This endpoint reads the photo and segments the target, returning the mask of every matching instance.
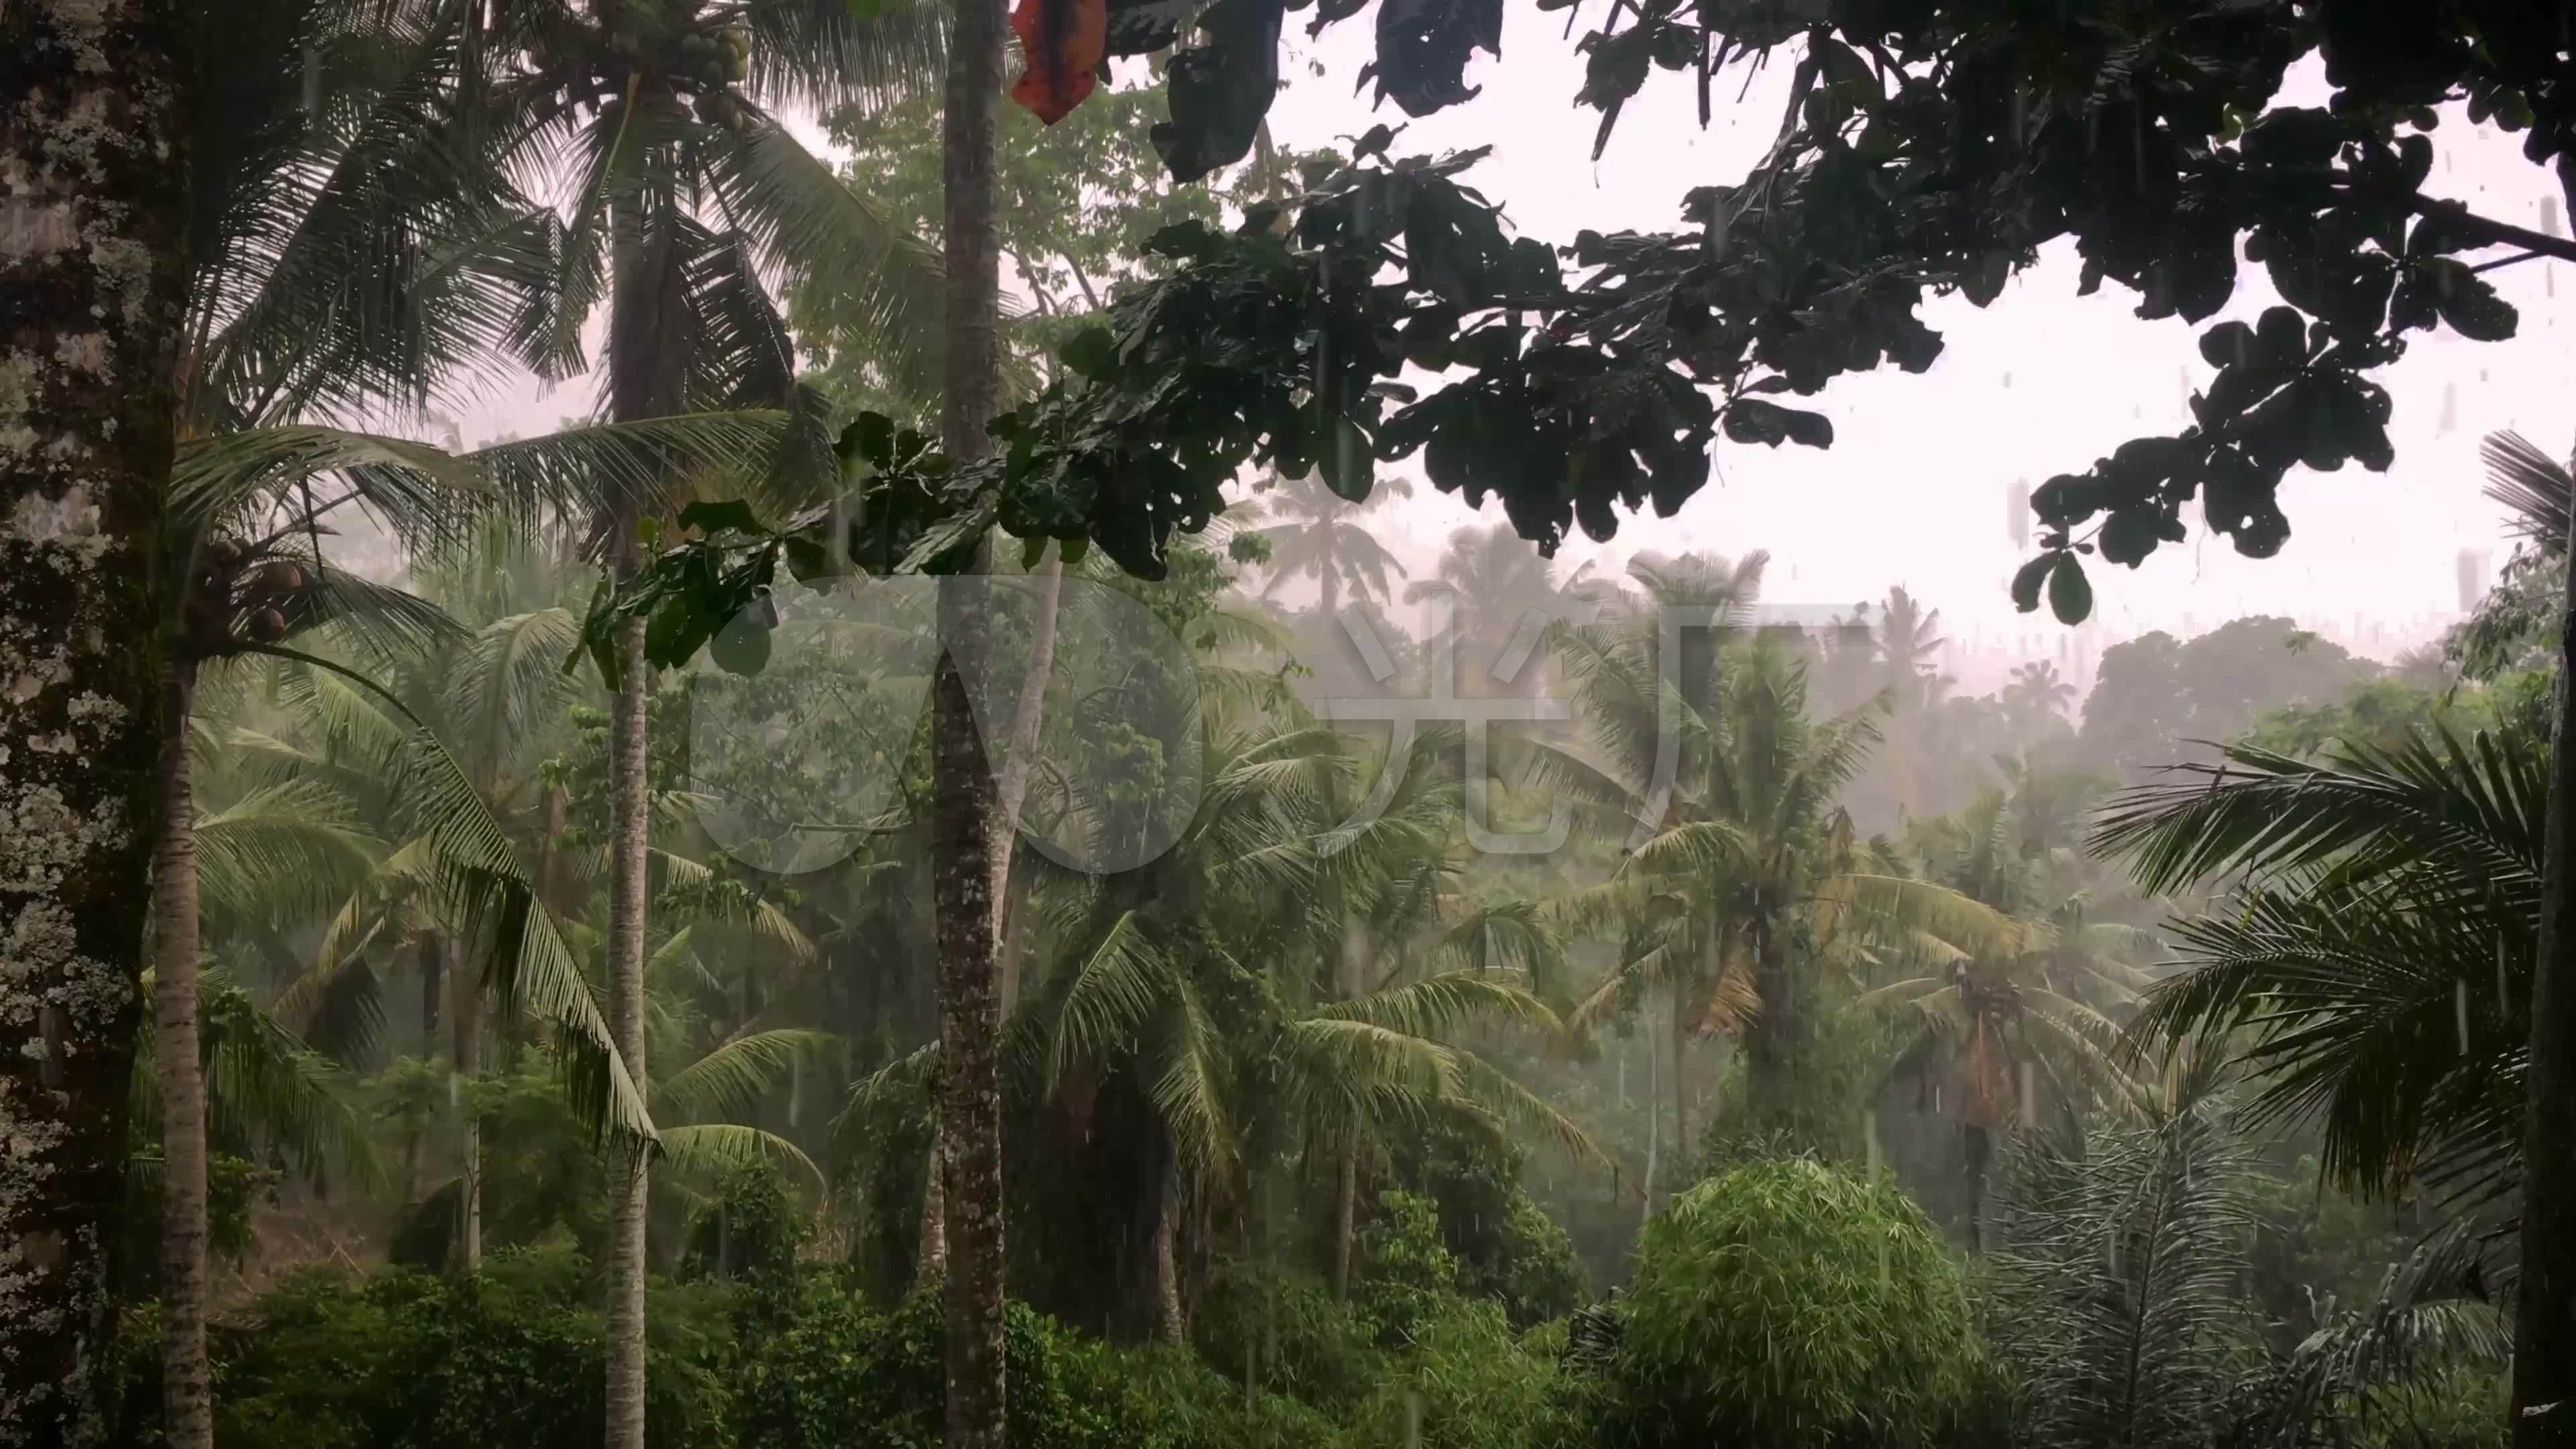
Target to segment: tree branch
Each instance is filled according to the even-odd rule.
[[[2462,202],[2434,199],[2418,193],[2407,198],[2410,210],[2428,218],[2439,218],[2460,229],[2463,235],[2482,245],[2520,245],[2533,254],[2568,261],[2576,261],[2576,242],[2471,213]]]

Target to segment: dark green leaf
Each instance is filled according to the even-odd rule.
[[[2079,558],[2072,551],[2060,553],[2049,575],[2048,592],[2051,610],[2061,623],[2069,625],[2079,624],[2089,617],[2094,604],[2091,586]]]
[[[2034,612],[2038,608],[2043,585],[2051,575],[2062,552],[2050,551],[2027,561],[2016,573],[2010,589],[2011,598],[2019,612]]]

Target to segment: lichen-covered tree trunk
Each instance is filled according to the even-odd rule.
[[[95,1401],[111,1352],[108,1257],[120,1195],[158,790],[161,684],[154,589],[161,506],[174,443],[173,383],[185,282],[184,28],[179,0],[7,0],[0,20],[0,402],[0,1447],[88,1444],[103,1433]]]
[[[2571,1366],[2576,1366],[2576,900],[2576,751],[2568,747],[2576,738],[2576,539],[2571,539],[2558,642],[2557,746],[2550,766],[2540,927],[2530,1006],[2531,1035],[2522,1186],[2521,1275],[2517,1306],[2513,1391],[2514,1449],[2576,1449],[2576,1387],[2571,1387]]]
[[[959,663],[982,647],[982,621],[971,589],[942,589],[940,621],[946,649],[935,675],[933,711],[933,866],[937,945],[941,957],[942,1045],[946,1087],[941,1123],[945,1177],[947,1436],[951,1449],[999,1449],[1006,1443],[1001,1115],[996,1063],[1000,1023],[995,967],[991,843],[994,783]],[[944,228],[947,324],[943,446],[959,465],[982,459],[991,446],[985,429],[999,401],[998,105],[1003,87],[1003,6],[1000,0],[953,0],[943,119]]]
[[[208,1220],[206,1103],[199,1030],[200,901],[192,765],[187,730],[198,675],[195,662],[179,657],[168,662],[163,704],[161,823],[153,857],[155,1062],[163,1137],[162,1306],[164,1431],[170,1444],[185,1449],[208,1449],[212,1442],[211,1391],[206,1339]]]

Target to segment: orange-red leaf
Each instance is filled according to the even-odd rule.
[[[1065,117],[1097,87],[1096,71],[1104,59],[1107,27],[1106,0],[1020,0],[1013,17],[1013,26],[1022,43],[1028,66],[1012,89],[1012,98],[1051,125]]]

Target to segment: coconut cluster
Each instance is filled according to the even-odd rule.
[[[209,539],[201,552],[194,588],[189,601],[189,634],[210,656],[237,651],[246,644],[275,644],[286,638],[291,612],[316,580],[308,564],[225,536]]]

